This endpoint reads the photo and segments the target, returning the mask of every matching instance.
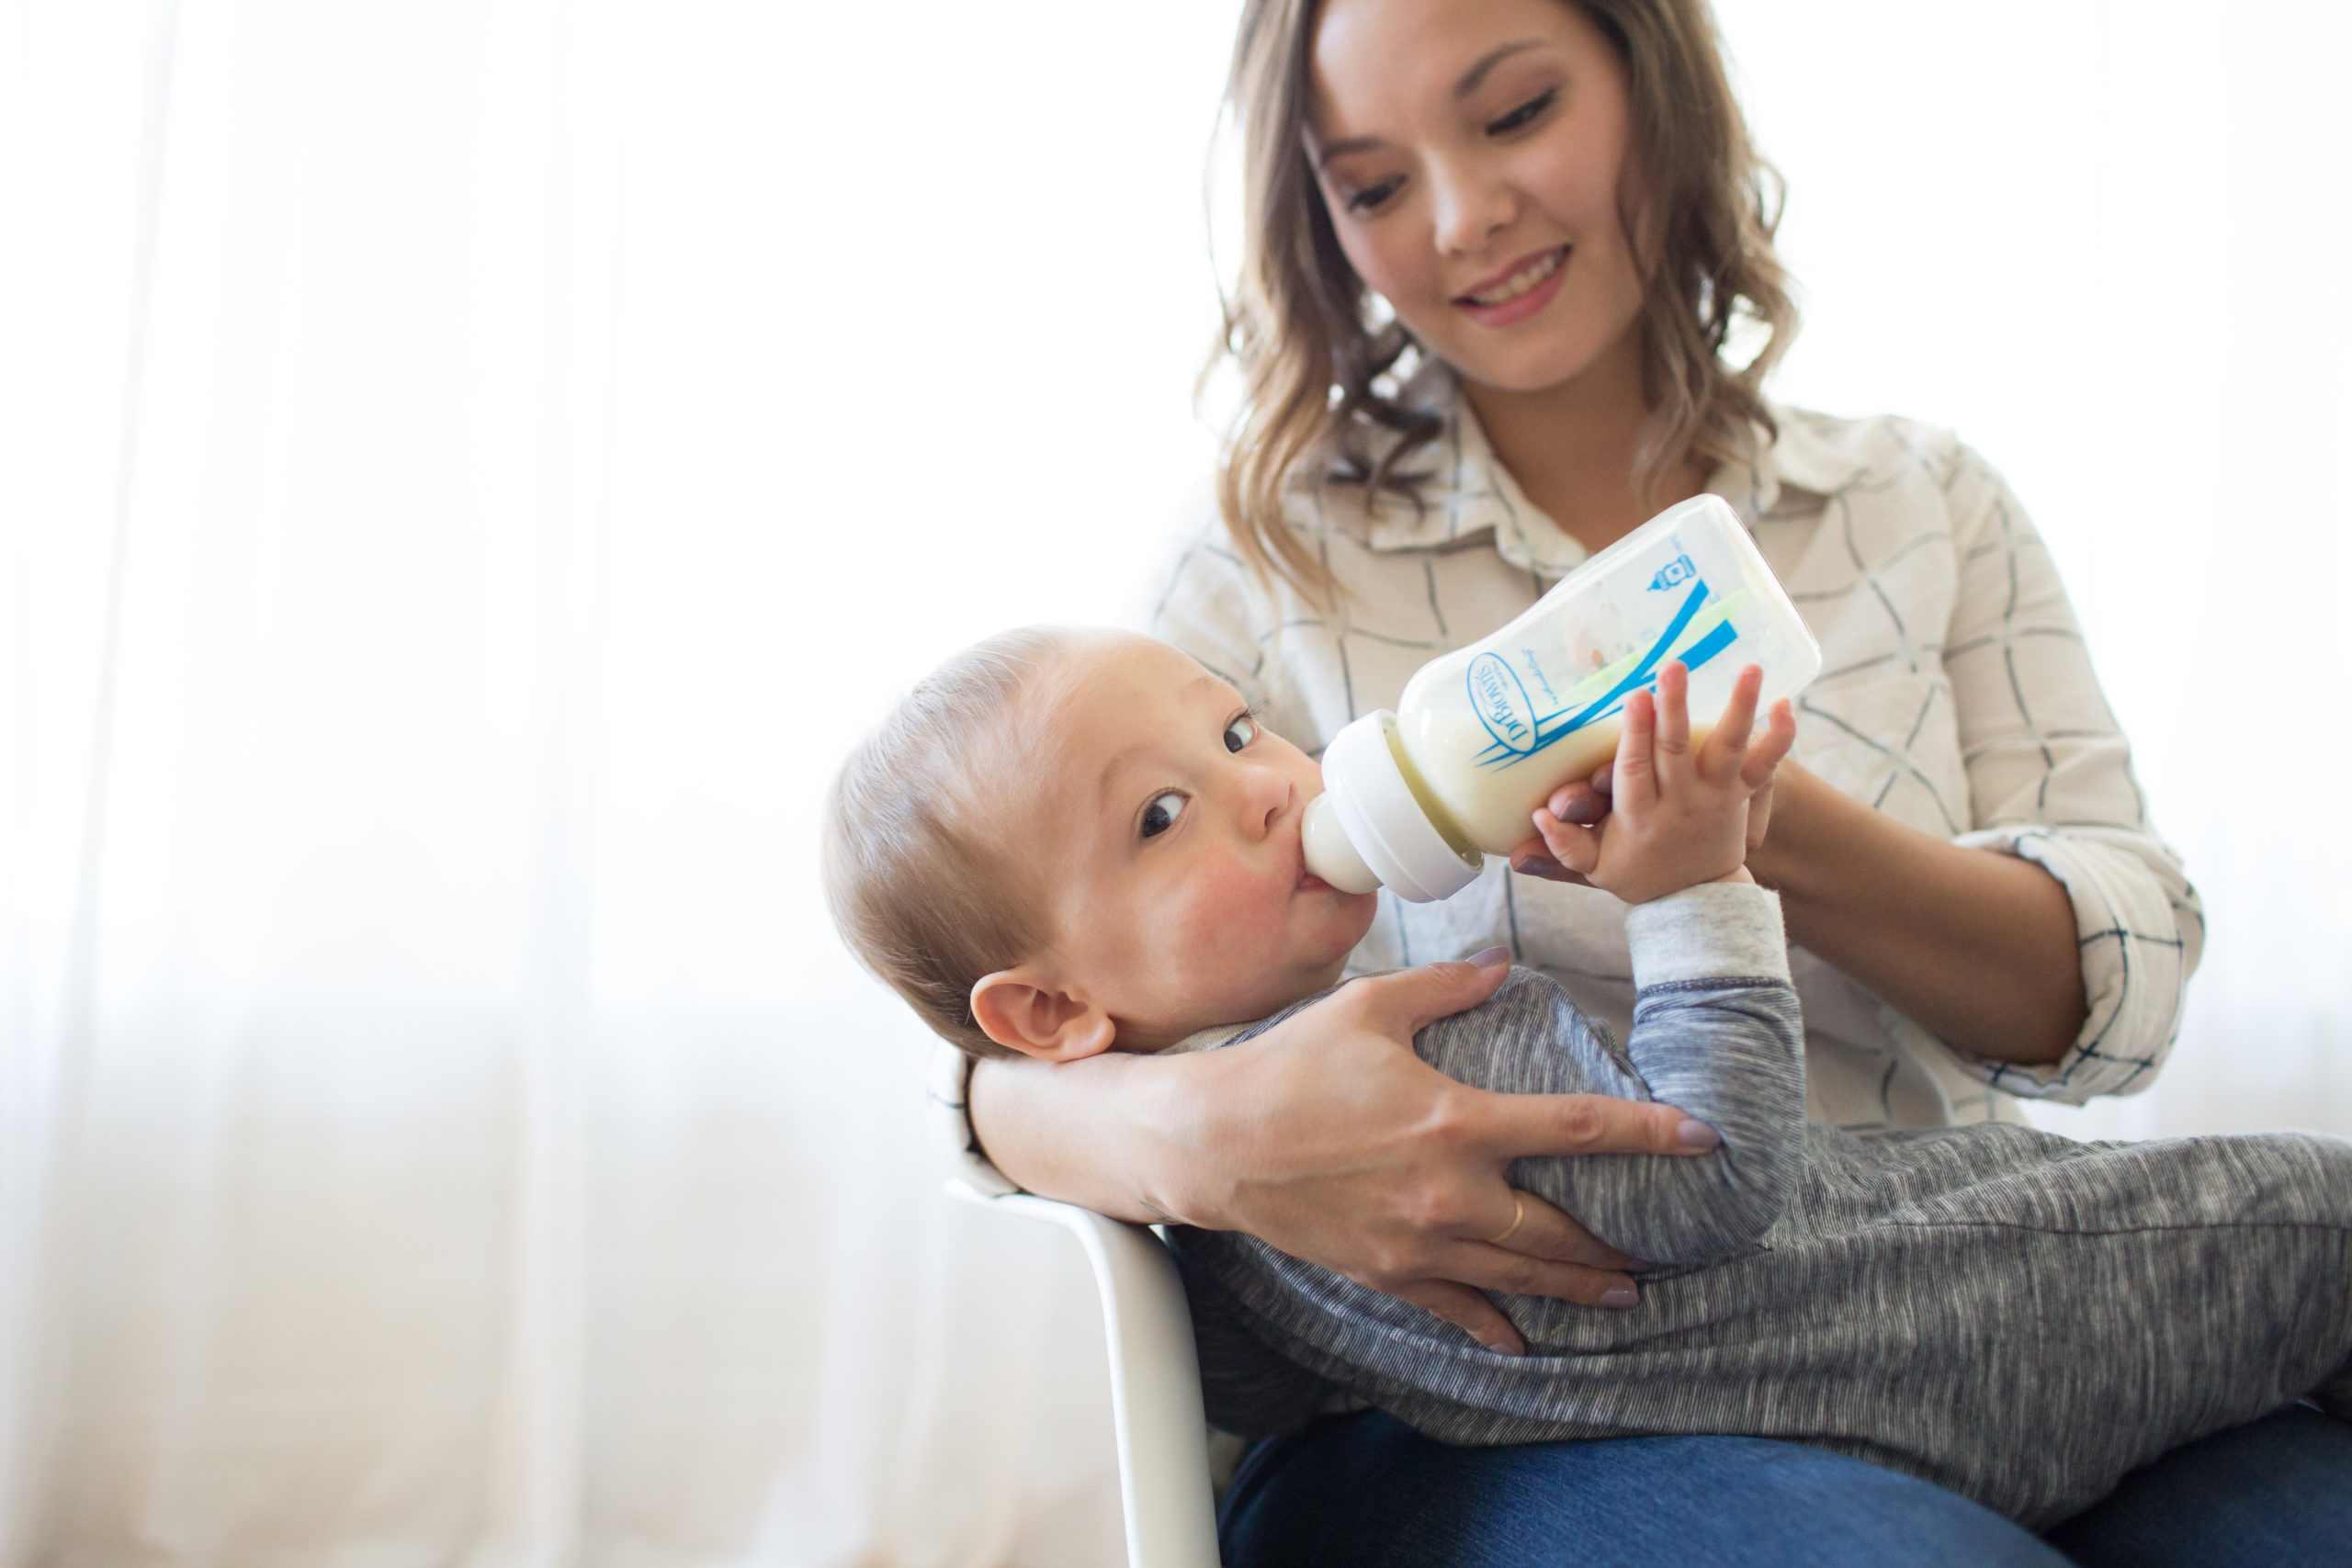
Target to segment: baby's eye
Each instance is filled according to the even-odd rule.
[[[1237,717],[1227,726],[1223,737],[1225,745],[1229,752],[1238,752],[1260,734],[1259,728],[1254,718],[1246,714]]]
[[[1157,795],[1148,803],[1141,818],[1140,835],[1147,839],[1157,836],[1171,828],[1188,803],[1188,799],[1181,791],[1168,791]]]

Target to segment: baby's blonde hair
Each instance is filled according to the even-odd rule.
[[[1026,627],[1000,635],[958,654],[919,683],[847,759],[831,786],[825,818],[823,877],[829,907],[845,942],[869,970],[898,992],[938,1035],[976,1056],[1012,1056],[980,1030],[970,1010],[970,991],[980,978],[1035,956],[1046,945],[1045,902],[1036,874],[990,827],[1005,820],[1003,793],[1034,773],[1038,761],[1015,720],[1039,681],[1065,660],[1084,634],[1056,627]]]

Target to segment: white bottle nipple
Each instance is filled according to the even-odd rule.
[[[1358,895],[1376,891],[1381,883],[1342,830],[1335,813],[1333,797],[1328,792],[1307,803],[1302,823],[1302,842],[1306,869],[1340,892]]]
[[[1430,902],[1448,897],[1478,878],[1484,863],[1480,853],[1454,849],[1423,811],[1401,769],[1389,738],[1396,716],[1384,710],[1359,716],[1333,736],[1321,759],[1326,792],[1312,804],[1305,830],[1313,835],[1306,852],[1308,867],[1333,886],[1351,892],[1384,886],[1407,902]],[[1317,860],[1317,853],[1348,881],[1333,875]],[[1318,851],[1317,843],[1346,846]]]

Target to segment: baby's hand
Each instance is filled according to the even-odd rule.
[[[1794,722],[1786,699],[1775,703],[1764,735],[1752,736],[1762,675],[1752,664],[1741,672],[1721,719],[1703,745],[1693,750],[1687,706],[1688,671],[1679,660],[1661,667],[1655,702],[1646,691],[1628,697],[1613,773],[1611,814],[1595,828],[1566,823],[1543,807],[1533,813],[1534,825],[1549,852],[1562,865],[1629,903],[1641,903],[1696,884],[1744,874],[1749,802],[1765,786],[1794,741]]]

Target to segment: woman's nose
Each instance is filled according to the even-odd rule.
[[[1518,201],[1510,183],[1476,167],[1441,167],[1431,175],[1435,243],[1441,252],[1473,256],[1486,250],[1494,236],[1510,226],[1518,214]]]

